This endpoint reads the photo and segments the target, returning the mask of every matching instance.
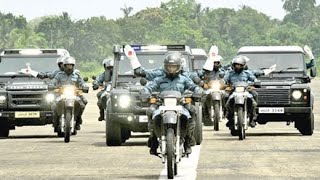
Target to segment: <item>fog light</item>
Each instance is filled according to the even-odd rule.
[[[133,117],[132,116],[128,116],[127,119],[128,121],[132,121],[133,119]]]

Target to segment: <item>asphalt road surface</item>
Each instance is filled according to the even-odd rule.
[[[137,133],[120,147],[109,147],[105,145],[105,121],[98,122],[98,110],[96,103],[95,91],[91,91],[87,96],[89,102],[84,114],[84,123],[81,130],[76,136],[71,136],[71,143],[64,143],[62,138],[58,138],[50,125],[45,126],[17,127],[15,131],[10,131],[10,137],[6,139],[0,139],[0,180],[12,179],[35,180],[46,179],[166,179],[165,166],[158,157],[149,155],[149,150],[146,145],[147,135]],[[271,123],[264,125],[258,125],[253,129],[248,129],[247,140],[239,141],[237,137],[232,137],[224,125],[225,121],[221,122],[221,131],[213,132],[212,127],[203,127],[204,139],[202,145],[193,147],[193,154],[188,158],[184,158],[179,165],[179,174],[175,179],[270,179],[320,179],[320,141],[319,124],[320,116],[319,112],[320,104],[318,98],[320,94],[320,80],[313,80],[311,85],[316,98],[314,107],[315,119],[315,131],[313,136],[303,136],[295,129],[293,124],[287,126],[285,122],[279,123]]]

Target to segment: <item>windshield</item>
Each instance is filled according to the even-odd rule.
[[[0,75],[7,75],[16,74],[22,69],[27,67],[27,64],[30,64],[31,69],[38,72],[51,72],[57,69],[56,61],[58,57],[36,57],[38,58],[32,57],[33,58],[25,57],[17,57],[13,58],[13,57],[8,58],[2,57],[0,65]]]
[[[166,54],[137,54],[137,57],[143,68],[148,69],[156,69],[161,68],[163,67],[164,55]],[[131,66],[130,61],[125,55],[122,55],[120,59],[119,66],[119,75],[133,75],[133,70]],[[186,60],[186,66],[185,70],[187,71],[189,70],[188,61],[188,57],[187,55],[183,55]]]
[[[194,60],[193,65],[195,70],[197,70],[202,69],[207,59],[207,56],[202,56],[194,55]]]
[[[273,71],[304,71],[305,67],[304,59],[303,58],[303,54],[299,53],[255,53],[249,54],[251,53],[244,53],[246,54],[241,54],[246,56],[250,59],[247,63],[249,69],[253,69],[257,70],[270,68],[270,67],[275,65],[275,70]]]

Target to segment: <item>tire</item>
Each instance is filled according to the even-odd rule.
[[[70,142],[71,130],[71,122],[72,118],[73,114],[72,116],[72,112],[69,108],[67,111],[66,109],[65,116],[64,132],[64,141],[65,143],[69,143]]]
[[[109,146],[120,146],[122,141],[121,136],[121,127],[119,123],[114,120],[110,118],[110,115],[108,119],[106,122],[106,145]]]
[[[298,129],[301,134],[304,135],[309,136],[313,135],[314,125],[314,115],[315,114],[311,113],[304,122],[300,122],[299,125]]]
[[[215,116],[214,117],[213,123],[214,129],[214,131],[219,131],[219,127],[220,115],[220,103],[216,101],[217,102],[214,102],[213,108]]]
[[[167,175],[168,179],[173,179],[174,177],[174,173],[177,172],[177,167],[176,170],[175,169],[176,162],[175,153],[174,133],[174,130],[171,128],[170,127],[167,131],[166,138],[167,144],[166,142],[167,154]]]
[[[196,106],[197,112],[195,122],[196,123],[195,126],[194,137],[197,145],[200,145],[202,141],[203,137],[202,130],[202,106],[197,103],[196,102]]]
[[[237,126],[238,130],[239,140],[244,140],[245,138],[244,120],[244,110],[242,106],[237,106],[236,110],[237,110],[238,117],[238,121]]]
[[[9,137],[9,133],[10,129],[9,123],[7,119],[0,119],[0,138],[7,138]]]
[[[126,140],[129,139],[130,135],[131,137],[131,132],[128,128],[122,127],[121,130],[121,142],[124,143],[125,143]]]

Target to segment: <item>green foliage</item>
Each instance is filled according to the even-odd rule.
[[[225,8],[211,9],[207,7],[203,7],[194,0],[170,0],[156,8],[147,8],[134,14],[131,7],[124,6],[121,10],[125,16],[116,20],[112,20],[105,17],[93,17],[88,19],[74,20],[66,12],[58,16],[46,16],[37,18],[29,22],[23,17],[0,13],[0,48],[63,48],[68,50],[77,60],[80,73],[90,77],[104,71],[100,62],[107,57],[112,56],[112,47],[116,44],[186,44],[192,47],[202,48],[208,51],[211,46],[215,44],[219,46],[219,54],[223,56],[225,62],[230,61],[240,47],[250,45],[297,45],[302,46],[306,44],[312,47],[315,57],[320,56],[320,9],[315,0],[283,0],[283,8],[288,12],[282,21],[273,19],[245,5],[238,10]],[[317,58],[317,65],[320,65],[319,58]]]

